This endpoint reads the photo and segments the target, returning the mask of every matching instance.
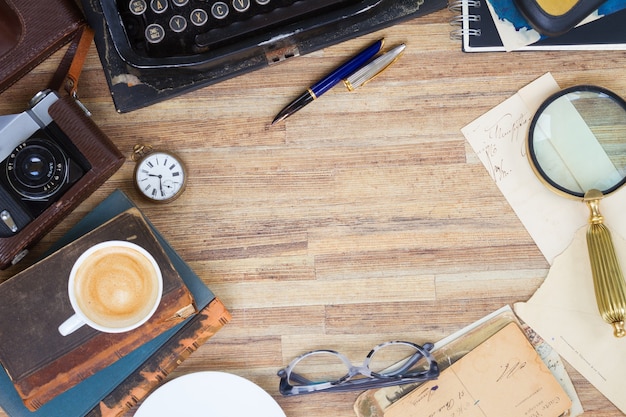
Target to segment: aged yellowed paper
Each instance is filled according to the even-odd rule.
[[[557,257],[543,284],[528,301],[515,304],[515,312],[545,340],[568,362],[624,413],[626,413],[626,397],[624,393],[624,376],[626,372],[626,347],[625,340],[614,337],[612,327],[601,319],[596,302],[586,239],[587,226],[579,228],[572,243],[563,254]],[[626,240],[614,232],[613,241],[617,257],[623,262],[626,257]]]
[[[567,395],[533,348],[517,324],[512,322],[441,373],[439,379],[425,383],[387,409],[383,415],[387,417],[542,417],[558,417],[571,408],[571,402]]]

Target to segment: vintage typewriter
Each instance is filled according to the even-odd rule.
[[[238,75],[334,44],[390,25],[396,22],[444,8],[448,4],[445,0],[81,0],[90,25],[96,30],[96,42],[118,110],[125,111],[144,106],[182,92]],[[123,79],[125,74],[139,79],[139,85],[148,86],[140,92],[112,81]]]

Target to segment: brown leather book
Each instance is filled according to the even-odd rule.
[[[0,360],[28,409],[35,410],[48,401],[113,363],[118,359],[197,312],[193,297],[138,209],[132,208],[28,268],[0,285]],[[107,240],[127,240],[138,244],[150,252],[161,267],[163,278],[163,297],[157,310],[148,322],[136,329],[125,333],[103,333],[84,326],[68,336],[61,336],[57,326],[73,314],[67,291],[68,276],[74,262],[82,252],[92,245]]]
[[[118,417],[124,415],[155,389],[186,359],[227,323],[231,320],[231,315],[219,299],[215,297],[208,305],[192,318],[171,338],[157,351],[100,402],[98,406],[91,410],[85,417]]]

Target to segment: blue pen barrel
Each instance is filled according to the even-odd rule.
[[[365,49],[354,57],[336,69],[331,73],[311,87],[310,89],[316,97],[319,97],[337,84],[360,68],[365,64],[381,50],[383,45],[383,40],[381,39]]]

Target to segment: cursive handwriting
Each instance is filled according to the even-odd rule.
[[[447,417],[458,417],[464,414],[465,411],[471,406],[466,399],[466,392],[463,390],[458,391],[452,398],[449,397],[444,400],[435,395],[438,386],[433,386],[432,388],[423,390],[411,403],[415,406],[419,406],[420,402],[424,401],[428,403],[432,401],[436,401],[439,403],[432,404],[436,407],[429,412],[428,417],[433,417],[441,415],[445,415]]]
[[[434,385],[433,387],[429,388],[422,389],[421,391],[417,391],[417,389],[412,395],[413,399],[412,397],[411,403],[416,406],[423,401],[429,402],[436,391],[439,387],[438,385]]]
[[[430,416],[428,417],[433,417],[444,412],[449,412],[454,409],[455,405],[455,403],[454,399],[450,399],[443,404],[437,409],[428,415]]]
[[[524,113],[514,116],[510,113],[505,113],[490,126],[488,126],[485,130],[490,140],[495,141],[499,141],[507,138],[510,143],[519,145],[520,156],[525,157],[526,153],[526,142],[525,127],[529,121],[529,117]]]
[[[500,154],[500,145],[505,148],[510,144],[518,148],[520,157],[526,158],[526,138],[525,129],[529,121],[529,117],[524,113],[515,116],[511,113],[505,113],[492,124],[485,126],[484,131],[489,141],[488,144],[481,149],[487,160],[485,164],[495,182],[499,182],[512,173],[511,169],[507,166],[507,162],[504,157]]]
[[[504,380],[513,378],[514,376],[526,366],[526,361],[512,360],[501,366],[500,367],[502,371],[496,380],[496,382],[500,382]]]
[[[495,182],[500,182],[512,173],[500,151],[500,147],[506,148],[508,143],[514,147],[518,147],[520,157],[526,158],[526,141],[525,128],[528,123],[528,116],[524,113],[514,117],[512,113],[505,113],[492,124],[485,127],[484,131],[489,141],[487,145],[481,149],[487,160],[485,164]]]
[[[459,401],[453,398],[449,400],[432,413],[430,413],[428,417],[434,417],[442,414],[448,417],[458,417],[462,416],[467,413],[471,414],[470,409],[472,406],[471,402],[461,400],[465,396],[463,392],[459,392]]]
[[[490,171],[491,175],[495,182],[499,182],[508,176],[512,172],[505,167],[505,165],[503,157],[498,160],[495,158],[498,158],[498,152],[497,148],[494,144],[490,144],[485,147],[483,151],[487,159],[486,167]]]

